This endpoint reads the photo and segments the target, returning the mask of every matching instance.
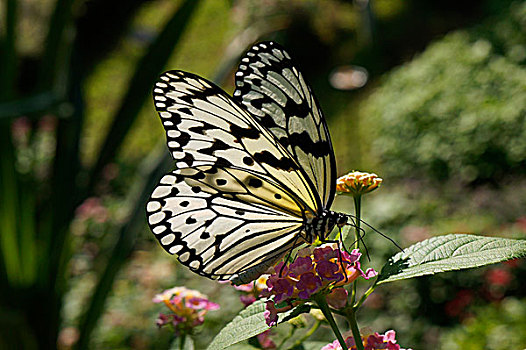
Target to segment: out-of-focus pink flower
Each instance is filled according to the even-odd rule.
[[[191,298],[187,298],[186,301],[186,306],[193,309],[200,310],[198,309],[211,310],[215,310],[219,309],[219,305],[216,303],[210,302],[208,299],[204,298],[197,297],[193,297]]]
[[[174,331],[177,335],[190,333],[194,327],[201,325],[204,321],[204,317],[209,310],[215,310],[219,308],[218,304],[209,301],[205,295],[197,291],[182,287],[174,287],[156,295],[152,300],[156,303],[164,303],[171,313],[168,314],[160,313],[155,323],[160,327],[167,325],[171,325]]]
[[[29,131],[31,130],[31,124],[30,119],[24,116],[14,119],[11,125],[11,129],[13,137],[17,143],[26,143],[28,138]]]
[[[271,330],[267,330],[257,336],[257,339],[262,349],[270,350],[275,349],[276,349],[276,345],[270,338]]]
[[[453,317],[461,315],[464,311],[467,306],[472,303],[473,297],[473,292],[469,290],[461,290],[457,293],[456,298],[446,303],[445,307],[445,311],[448,315]]]
[[[103,206],[101,198],[95,197],[90,197],[83,202],[76,210],[76,214],[79,219],[83,220],[92,219],[99,223],[103,223],[107,221],[109,217],[109,214],[107,208]]]
[[[493,268],[489,270],[488,270],[486,274],[486,280],[489,284],[499,286],[505,286],[509,285],[509,284],[513,278],[513,276],[507,269],[499,268]]]
[[[289,304],[296,302],[303,302],[311,298],[314,294],[321,293],[331,294],[331,305],[335,307],[344,307],[347,302],[347,293],[343,291],[334,291],[340,287],[350,283],[360,277],[368,279],[377,275],[376,271],[369,269],[363,273],[359,261],[361,254],[357,248],[350,253],[340,250],[334,245],[325,245],[316,248],[308,247],[298,252],[299,257],[292,263],[288,265],[281,263],[275,266],[273,272],[267,280],[267,289],[261,294],[266,297],[274,297],[274,302],[267,302],[268,316],[274,316],[276,309],[274,303],[278,304],[288,300]],[[275,324],[274,320],[267,320],[267,324]],[[343,298],[343,300],[336,300],[336,298]]]
[[[346,289],[342,288],[334,288],[327,296],[327,301],[329,305],[337,309],[339,309],[343,308],[347,305],[347,301],[348,293]]]
[[[362,342],[365,350],[377,350],[381,349],[394,350],[412,350],[410,349],[403,349],[397,344],[395,331],[391,330],[383,334],[376,333],[367,335],[361,337]],[[342,350],[339,342],[336,339],[335,341],[323,347],[321,350]],[[352,336],[345,339],[345,343],[349,350],[357,350],[356,344]]]

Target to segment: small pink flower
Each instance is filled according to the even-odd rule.
[[[339,258],[339,255],[337,250],[332,248],[329,244],[326,246],[318,247],[318,248],[314,250],[313,255],[316,262],[327,260],[327,261],[335,258]]]
[[[233,285],[234,288],[239,291],[250,293],[253,289],[254,287],[252,282],[251,282],[247,284],[237,285]]]
[[[341,349],[340,342],[339,344],[338,340],[336,340],[324,346],[319,350],[336,350]]]
[[[342,273],[338,273],[340,266],[336,263],[330,261],[322,260],[317,263],[316,267],[316,271],[321,278],[328,280],[333,280],[340,281],[344,279],[344,277]]]
[[[209,301],[206,296],[197,291],[188,289],[184,287],[174,287],[156,295],[152,300],[156,303],[164,303],[171,313],[167,314],[160,313],[156,323],[159,327],[167,325],[171,325],[176,335],[190,333],[194,327],[201,325],[204,321],[204,317],[209,310],[215,310],[219,308],[218,304]]]
[[[289,280],[285,279],[277,278],[275,279],[271,276],[267,282],[267,285],[271,286],[274,294],[275,294],[275,302],[279,303],[292,295],[293,291],[293,287]]]
[[[374,269],[370,268],[368,268],[364,274],[362,271],[362,277],[366,278],[364,279],[369,279],[377,276],[379,274]]]
[[[276,344],[269,338],[271,331],[267,330],[257,336],[257,339],[262,349],[267,349],[269,350],[276,349]]]
[[[246,307],[252,304],[256,299],[263,291],[267,289],[267,283],[269,276],[268,274],[264,274],[254,281],[249,283],[238,286],[234,285],[234,288],[238,291],[242,293],[240,296],[240,300],[244,305]]]
[[[219,305],[215,303],[211,302],[204,298],[194,297],[186,300],[186,307],[198,310],[200,309],[211,310],[215,310],[219,308]]]
[[[169,316],[162,313],[160,313],[156,321],[157,326],[160,327],[161,327],[170,322],[170,318]]]
[[[296,287],[299,291],[298,296],[302,299],[307,299],[313,294],[317,292],[322,285],[321,279],[312,272],[308,272],[302,275],[301,275],[300,279],[296,285]]]
[[[355,263],[356,262],[360,259],[362,254],[360,253],[358,249],[353,249],[350,254],[348,252],[344,251],[342,251],[343,260],[351,264]]]
[[[293,263],[289,265],[289,275],[297,277],[307,272],[308,272],[312,271],[313,267],[312,261],[311,257],[298,257]]]
[[[378,350],[382,349],[393,350],[407,350],[401,348],[400,345],[396,344],[395,333],[392,329],[383,335],[376,332],[373,334],[366,335],[361,337],[362,342],[365,350]],[[337,340],[332,343],[326,345],[320,350],[341,350],[342,348]],[[356,344],[353,337],[349,337],[344,341],[349,350],[356,350]]]
[[[361,254],[357,248],[350,253],[340,250],[334,245],[325,245],[320,247],[313,248],[309,247],[301,250],[298,258],[288,266],[280,262],[274,269],[274,273],[267,279],[267,289],[260,294],[265,297],[274,297],[274,302],[279,304],[284,301],[291,303],[304,301],[309,299],[316,293],[328,294],[335,288],[351,283],[361,276],[367,279],[377,275],[373,269],[368,269],[365,274],[361,269],[359,261]],[[333,305],[345,305],[347,300],[344,290],[338,290],[331,296]],[[267,304],[268,315],[274,315],[275,309],[268,309],[271,302]]]

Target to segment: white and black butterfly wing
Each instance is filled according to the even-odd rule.
[[[269,129],[286,149],[294,156],[322,199],[322,205],[326,208],[331,206],[335,194],[336,174],[336,165],[328,128],[319,105],[310,88],[286,51],[279,45],[273,42],[263,42],[255,45],[248,51],[242,59],[236,75],[236,90],[233,98],[242,103],[252,115],[256,117],[261,124]]]
[[[179,260],[195,272],[211,278],[230,279],[255,269],[279,258],[297,242],[301,242],[301,233],[306,218],[315,216],[319,209],[320,197],[294,158],[275,138],[268,130],[260,125],[249,113],[222,90],[206,80],[190,73],[179,71],[169,71],[162,75],[154,88],[154,101],[167,135],[168,146],[178,169],[164,177],[153,193],[147,207],[148,222],[153,232],[167,251],[178,256]]]
[[[302,173],[298,163],[267,129],[263,127],[242,107],[221,89],[212,83],[196,75],[181,71],[168,71],[162,75],[154,88],[154,102],[167,134],[167,143],[178,168],[206,165],[221,167],[237,168],[266,178],[271,182],[277,183],[289,193],[294,194],[302,210],[317,213],[320,202],[319,195]]]
[[[258,190],[247,187],[244,177],[257,178],[245,173],[231,169],[221,169],[210,165],[179,169],[163,177],[153,193],[147,206],[148,220],[151,229],[161,244],[169,253],[178,255],[179,261],[198,274],[214,279],[235,279],[258,266],[268,262],[273,263],[299,242],[298,238],[303,222],[300,218],[268,205],[259,204],[265,201],[258,194]],[[269,184],[264,184],[286,200],[292,200],[286,193]],[[247,276],[242,282],[247,282],[257,276]],[[255,201],[245,202],[244,197],[253,197]],[[256,271],[259,276],[264,271]]]

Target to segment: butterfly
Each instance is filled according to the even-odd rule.
[[[155,84],[153,91],[154,104],[166,132],[167,144],[175,163],[175,170],[163,176],[149,199],[146,209],[150,229],[166,251],[177,256],[179,261],[195,273],[212,279],[229,280],[236,284],[247,283],[256,278],[295,247],[305,243],[312,243],[317,238],[324,241],[335,226],[342,227],[347,224],[348,215],[329,210],[335,196],[336,178],[335,158],[327,125],[319,105],[311,89],[285,49],[275,42],[260,42],[251,47],[242,58],[235,76],[235,91],[232,97],[210,81],[189,72],[174,70],[163,73]]]

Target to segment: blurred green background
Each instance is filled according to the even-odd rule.
[[[164,134],[149,95],[155,79],[165,69],[180,69],[197,73],[233,92],[233,76],[241,53],[258,40],[277,40],[295,57],[319,99],[329,123],[340,175],[352,169],[375,172],[385,179],[382,188],[364,199],[364,219],[404,246],[444,232],[470,232],[524,239],[526,231],[526,2],[501,0],[468,1],[396,0],[310,0],[184,1],[162,0],[4,0],[0,5],[0,348],[52,349],[89,348],[138,349],[169,348],[170,332],[156,329],[155,319],[160,309],[150,298],[175,284],[201,290],[222,309],[209,313],[196,338],[196,348],[202,349],[243,306],[232,288],[192,275],[161,249],[146,226],[144,204],[158,179],[172,166],[164,145]],[[360,326],[379,332],[394,328],[400,345],[417,349],[523,349],[526,345],[526,266],[523,259],[481,269],[427,277],[380,286],[357,315]],[[369,265],[377,269],[397,250],[390,242],[371,232],[365,237],[371,256]],[[327,343],[334,339],[324,326],[312,338]],[[345,198],[337,198],[335,209],[350,212],[353,204]],[[276,343],[289,325],[275,330]]]

